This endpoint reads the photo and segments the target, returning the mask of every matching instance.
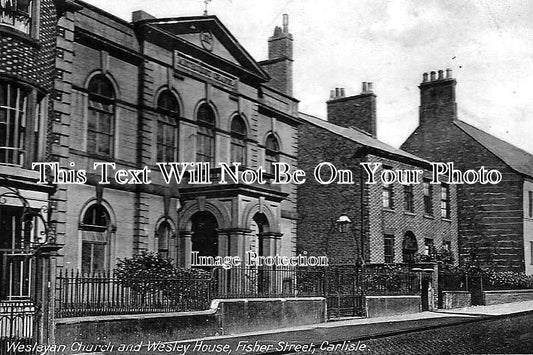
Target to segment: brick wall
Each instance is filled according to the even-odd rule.
[[[418,253],[424,253],[425,239],[432,239],[434,247],[439,250],[445,241],[449,241],[456,261],[458,259],[457,226],[456,195],[454,187],[450,185],[450,196],[451,214],[449,219],[441,218],[440,201],[441,186],[437,184],[432,185],[432,215],[427,215],[424,210],[423,184],[413,184],[414,211],[410,212],[405,210],[404,191],[404,186],[398,183],[393,184],[394,210],[383,208],[382,197],[383,185],[379,183],[373,185],[367,185],[368,195],[370,253],[372,262],[384,263],[384,235],[394,235],[394,261],[398,263],[403,262],[402,253],[402,243],[407,232],[412,232],[417,239]],[[390,166],[393,170],[410,170],[422,168],[372,155],[367,158],[367,162],[380,162],[384,165]],[[425,169],[423,177],[430,178],[430,171]]]
[[[327,113],[328,121],[337,125],[345,127],[355,127],[368,133],[375,138],[377,133],[376,112],[376,96],[372,93],[366,93],[356,96],[336,98],[327,102]]]
[[[299,253],[306,252],[311,255],[327,255],[331,264],[354,263],[358,253],[357,240],[353,233],[340,233],[336,227],[335,222],[341,214],[347,214],[352,220],[352,230],[360,236],[361,220],[361,190],[358,185],[320,185],[313,177],[313,171],[316,165],[322,162],[329,162],[340,168],[358,172],[359,160],[351,159],[354,153],[361,145],[331,133],[321,128],[308,124],[302,124],[299,128],[300,139],[298,161],[299,168],[305,170],[308,180],[298,188],[298,216],[299,214],[297,248]],[[358,182],[361,177],[354,176]]]
[[[454,162],[456,168],[464,171],[470,169],[478,170],[482,165],[487,169],[498,169],[503,175],[503,181],[497,185],[465,184],[457,185],[458,196],[459,246],[461,258],[474,256],[484,266],[495,265],[498,270],[524,271],[523,220],[523,178],[453,123],[456,116],[453,89],[456,81],[445,81],[446,86],[438,85],[432,98],[438,101],[431,101],[431,86],[421,85],[422,104],[420,109],[421,115],[421,124],[411,135],[401,147],[423,158],[434,161]]]
[[[457,216],[455,208],[456,198],[454,187],[450,188],[451,218],[447,220],[442,219],[440,213],[440,185],[435,185],[433,189],[433,216],[424,216],[423,195],[423,188],[421,184],[413,186],[415,208],[413,213],[404,211],[403,185],[393,183],[395,209],[384,209],[382,199],[382,184],[368,185],[364,183],[363,196],[361,196],[361,173],[366,180],[366,175],[360,166],[361,158],[355,154],[362,145],[305,122],[300,128],[299,167],[305,171],[308,178],[298,189],[298,213],[300,218],[298,226],[298,252],[306,251],[313,255],[323,255],[327,253],[331,263],[353,263],[357,257],[361,243],[361,228],[363,228],[364,252],[365,260],[374,263],[384,263],[384,234],[394,235],[394,262],[402,262],[402,244],[405,233],[409,231],[416,236],[419,252],[424,252],[424,238],[433,239],[435,248],[440,248],[444,240],[451,242],[452,251],[457,258]],[[339,184],[321,185],[313,177],[313,170],[320,162],[330,162],[338,168],[352,170],[355,184],[337,185]],[[375,155],[366,155],[364,159],[368,162],[380,162],[394,169],[421,169],[420,167]],[[351,231],[344,233],[339,232],[335,222],[341,214],[345,214],[352,220]],[[427,169],[424,176],[429,176]]]
[[[41,0],[41,4],[39,22],[39,36],[22,34],[15,30],[9,31],[2,29],[2,34],[0,37],[0,75],[5,74],[9,75],[30,83],[39,88],[45,91],[51,91],[53,84],[54,66],[56,35],[57,31],[56,26],[56,12],[53,0]]]
[[[293,89],[293,70],[292,66],[293,58],[293,37],[288,31],[288,19],[287,15],[284,15],[284,22],[283,29],[280,27],[276,27],[273,36],[268,39],[268,60],[264,61],[260,63],[271,78],[270,82],[267,85],[286,94],[292,95]]]

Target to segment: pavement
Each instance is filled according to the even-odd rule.
[[[357,341],[361,341],[417,331],[425,330],[483,320],[496,317],[503,317],[533,312],[533,301],[511,303],[486,306],[476,306],[447,310],[442,310],[373,318],[354,318],[313,325],[285,328],[275,330],[250,332],[238,334],[203,338],[178,342],[178,344],[191,345],[186,354],[205,354],[210,346],[216,346],[229,345],[232,354],[266,354],[303,353],[307,352],[306,346],[313,344],[315,348],[333,346],[337,344],[344,344],[353,348],[357,346]]]
[[[433,329],[501,317],[509,317],[533,313],[533,301],[511,303],[486,306],[475,306],[457,309],[445,310],[371,318],[353,318],[312,325],[284,328],[266,331],[256,331],[232,335],[217,336],[166,343],[172,345],[172,354],[208,354],[212,353],[221,354],[267,354],[310,353],[310,349],[331,349],[328,353],[338,353],[335,349],[346,350],[363,351],[364,341],[396,335]],[[168,353],[168,351],[159,352],[154,349],[141,349],[137,354],[147,354]]]

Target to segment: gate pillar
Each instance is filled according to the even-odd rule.
[[[40,309],[40,316],[36,317],[35,331],[36,338],[40,344],[55,344],[55,326],[54,322],[55,312],[55,286],[57,263],[58,252],[62,247],[62,245],[54,244],[44,244],[39,246],[35,253],[36,261],[35,305]]]

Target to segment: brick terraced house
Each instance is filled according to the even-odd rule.
[[[459,250],[462,258],[467,258],[487,267],[494,267],[500,271],[524,271],[528,274],[533,274],[533,155],[464,122],[459,119],[455,97],[456,80],[451,76],[451,70],[447,70],[446,74],[442,71],[425,74],[419,87],[421,100],[420,107],[419,126],[402,145],[402,149],[429,160],[454,163],[456,169],[464,171],[471,169],[476,170],[482,168],[499,170],[503,178],[499,184],[457,184],[459,239]]]
[[[364,260],[365,264],[413,263],[421,256],[445,249],[451,252],[457,261],[457,226],[456,193],[454,186],[442,184],[428,184],[431,177],[429,162],[409,153],[392,147],[376,139],[376,99],[371,83],[363,83],[363,92],[359,95],[346,97],[343,89],[336,89],[327,103],[328,121],[300,113],[300,118],[304,121],[299,129],[299,168],[305,170],[308,177],[312,177],[315,167],[322,162],[329,162],[338,169],[335,182],[322,185],[313,178],[308,178],[306,182],[298,187],[299,237],[297,243],[299,253],[326,254],[332,264],[357,264]],[[383,170],[422,170],[418,183],[405,185],[398,183],[384,184],[378,179],[375,184],[366,184],[367,176],[362,164],[380,164],[377,173],[378,177]],[[336,183],[343,174],[340,170],[349,170],[352,174],[351,182],[346,184]],[[322,169],[323,180],[327,180],[333,175],[328,167]],[[346,232],[339,229],[337,224],[349,222],[351,228]]]

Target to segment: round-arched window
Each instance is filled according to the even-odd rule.
[[[198,134],[197,135],[197,147],[196,162],[207,162],[214,163],[215,157],[215,114],[212,108],[206,103],[202,103],[197,111]]]
[[[172,162],[178,160],[178,124],[177,120],[179,117],[179,105],[177,99],[169,90],[165,90],[159,95],[157,103],[157,109],[159,116],[157,130],[157,162]]]
[[[245,123],[243,119],[240,115],[236,115],[232,120],[231,125],[231,162],[236,162],[240,163],[245,166],[246,164],[246,146],[245,139],[247,135],[247,131]]]
[[[106,208],[100,204],[94,204],[87,209],[80,224],[80,228],[82,239],[82,260],[81,267],[82,273],[87,274],[108,270],[110,257],[111,227],[110,215]]]
[[[89,105],[88,110],[89,114],[88,123],[87,148],[88,153],[94,154],[107,157],[111,157],[113,153],[114,132],[115,98],[115,93],[112,85],[108,79],[103,75],[100,74],[93,77],[90,82],[88,87],[89,99]]]
[[[279,162],[279,156],[280,154],[279,149],[279,145],[278,141],[274,135],[270,134],[266,139],[265,150],[266,171],[273,173],[274,171],[274,163]]]

